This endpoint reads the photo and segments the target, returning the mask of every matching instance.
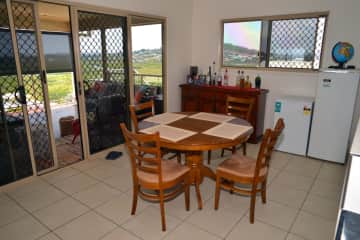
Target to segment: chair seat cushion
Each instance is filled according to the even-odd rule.
[[[178,163],[176,159],[173,160],[162,160],[162,181],[165,182],[170,182],[175,180],[179,178],[190,171],[190,167],[184,166]],[[158,174],[155,174],[139,170],[137,171],[137,175],[138,177],[140,182],[144,182],[152,184],[157,184],[159,183],[159,179]]]
[[[232,175],[237,177],[249,179],[253,179],[255,174],[256,161],[257,160],[250,157],[239,155],[233,154],[230,159],[224,160],[217,168],[217,172],[221,173],[225,173],[228,175]],[[259,177],[261,178],[265,176],[266,176],[268,168],[263,168],[260,170]]]

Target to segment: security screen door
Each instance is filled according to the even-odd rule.
[[[49,114],[47,114],[47,109],[49,109],[48,102],[46,98],[47,93],[45,64],[44,62],[39,32],[36,3],[31,2],[11,1],[11,7],[14,25],[19,58],[20,62],[21,75],[25,89],[26,97],[27,113],[29,122],[31,137],[33,151],[36,164],[36,168],[37,172],[56,167],[52,140],[50,128]]]
[[[8,171],[2,175],[6,179],[1,179],[1,184],[13,181],[31,175],[35,172],[37,174],[50,169],[57,167],[56,158],[53,153],[53,139],[51,135],[51,126],[49,117],[47,112],[48,106],[47,100],[46,75],[45,67],[42,52],[41,42],[38,41],[40,34],[38,27],[37,3],[29,1],[20,1],[0,0],[0,56],[1,60],[0,75],[0,121],[1,135],[0,140],[1,150],[1,163],[4,167],[3,171]]]
[[[26,130],[24,110],[26,109],[19,93],[23,94],[22,79],[18,79],[16,67],[15,55],[12,40],[12,36],[6,1],[2,0],[0,2],[0,90],[0,186],[33,175],[28,139],[26,134]]]
[[[119,127],[121,122],[129,123],[128,104],[129,106],[129,84],[128,61],[127,30],[127,17],[94,12],[75,10],[77,22],[77,33],[74,33],[75,43],[75,52],[77,47],[79,54],[77,60],[81,70],[79,74],[84,95],[84,101],[86,113],[86,121],[89,153],[93,154],[125,142]]]

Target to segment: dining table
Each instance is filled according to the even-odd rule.
[[[147,134],[158,132],[160,133],[160,147],[165,149],[174,150],[185,154],[186,163],[190,170],[190,180],[192,184],[202,184],[204,176],[216,181],[216,176],[214,171],[210,167],[203,164],[203,152],[206,151],[232,147],[246,142],[254,130],[250,123],[243,119],[223,114],[200,112],[176,112],[174,113],[168,112],[163,114],[155,115],[145,119],[139,123],[140,132]],[[197,197],[199,209],[202,209],[202,201],[200,192],[197,192]]]

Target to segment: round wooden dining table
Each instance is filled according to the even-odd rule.
[[[191,168],[190,175],[191,183],[197,185],[202,183],[204,176],[214,180],[216,179],[215,173],[207,166],[203,165],[203,152],[206,151],[232,147],[247,141],[253,131],[250,123],[242,119],[234,117],[231,121],[233,124],[251,127],[245,132],[233,139],[210,135],[205,134],[204,132],[217,126],[223,122],[192,118],[191,116],[198,113],[181,112],[177,113],[187,116],[178,120],[165,124],[168,126],[195,132],[195,134],[176,142],[161,138],[160,142],[161,147],[171,150],[175,150],[185,154],[186,158],[186,164]],[[202,201],[200,192],[197,192],[197,196],[199,209],[202,209]],[[224,114],[216,114],[218,115],[227,116]],[[159,136],[161,137],[161,131]]]

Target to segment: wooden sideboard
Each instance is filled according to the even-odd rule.
[[[242,88],[231,86],[220,86],[222,87],[215,86],[182,84],[180,86],[181,90],[182,102],[181,111],[186,112],[202,112],[225,113],[225,102],[228,95],[238,97],[255,98],[255,106],[252,113],[250,123],[254,126],[254,131],[249,140],[250,143],[258,143],[263,135],[264,129],[264,122],[266,98],[268,90],[264,89],[246,88]]]

